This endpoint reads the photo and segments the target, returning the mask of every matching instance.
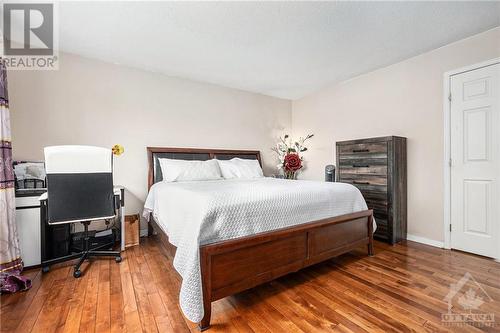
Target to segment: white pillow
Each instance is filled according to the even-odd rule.
[[[223,177],[226,179],[236,179],[234,178],[246,179],[259,178],[263,177],[263,173],[259,163],[257,160],[242,159],[238,158],[234,158],[230,160],[217,160]]]
[[[166,159],[160,158],[159,161],[164,181],[170,182],[183,181],[215,180],[221,179],[222,175],[217,161],[213,159],[205,161],[187,160]]]

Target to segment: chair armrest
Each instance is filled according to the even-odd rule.
[[[44,201],[48,199],[48,195],[46,191],[45,194],[44,192],[41,196],[40,194],[39,201]]]

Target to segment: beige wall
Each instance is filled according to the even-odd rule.
[[[447,71],[480,62],[500,56],[500,27],[393,65],[327,88],[292,103],[292,127],[295,135],[303,135],[310,132],[316,134],[309,144],[310,149],[305,157],[307,161],[307,168],[301,177],[307,179],[323,179],[323,171],[325,164],[334,163],[334,145],[336,141],[360,138],[391,135],[408,137],[408,230],[409,234],[443,242],[443,137],[443,74]]]
[[[147,192],[146,183],[147,171],[146,146],[170,146],[257,149],[261,150],[267,174],[274,172],[275,159],[269,148],[274,145],[276,137],[291,128],[296,135],[315,134],[306,157],[307,167],[300,178],[323,180],[323,166],[334,161],[334,143],[339,140],[388,135],[400,135],[408,138],[408,202],[409,234],[443,241],[443,72],[500,56],[500,27],[492,30],[382,69],[324,89],[307,97],[293,102],[227,88],[175,78],[87,59],[69,54],[61,54],[60,70],[51,72],[33,71],[9,71],[9,79],[14,155],[16,159],[43,159],[43,146],[62,144],[86,144],[110,147],[117,142],[125,147],[125,154],[115,159],[115,183],[127,186],[127,213],[139,212]]]
[[[108,147],[118,143],[125,147],[125,153],[115,159],[114,169],[115,183],[126,186],[126,213],[136,213],[140,211],[147,192],[147,169],[146,146],[160,146],[213,148],[258,149],[262,152],[266,173],[274,172],[275,159],[270,150],[277,136],[290,127],[291,117],[291,101],[180,79],[92,60],[68,54],[61,54],[59,71],[8,71],[14,159],[42,160],[44,146],[64,144],[84,144]]]

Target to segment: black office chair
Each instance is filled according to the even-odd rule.
[[[110,149],[90,146],[53,146],[44,148],[47,180],[47,193],[48,199],[47,204],[48,214],[47,221],[49,225],[81,222],[84,227],[84,251],[70,256],[74,258],[80,258],[78,262],[74,267],[74,278],[81,277],[80,265],[87,259],[92,257],[113,256],[116,262],[121,262],[120,251],[95,250],[89,249],[89,234],[88,230],[90,222],[96,220],[108,220],[115,217],[115,208],[113,188],[112,165],[112,153]]]

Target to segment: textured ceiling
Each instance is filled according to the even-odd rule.
[[[103,2],[62,2],[59,7],[60,29],[60,47],[63,51],[161,73],[289,99],[299,98],[328,84],[339,82],[422,53],[500,25],[500,2]]]

